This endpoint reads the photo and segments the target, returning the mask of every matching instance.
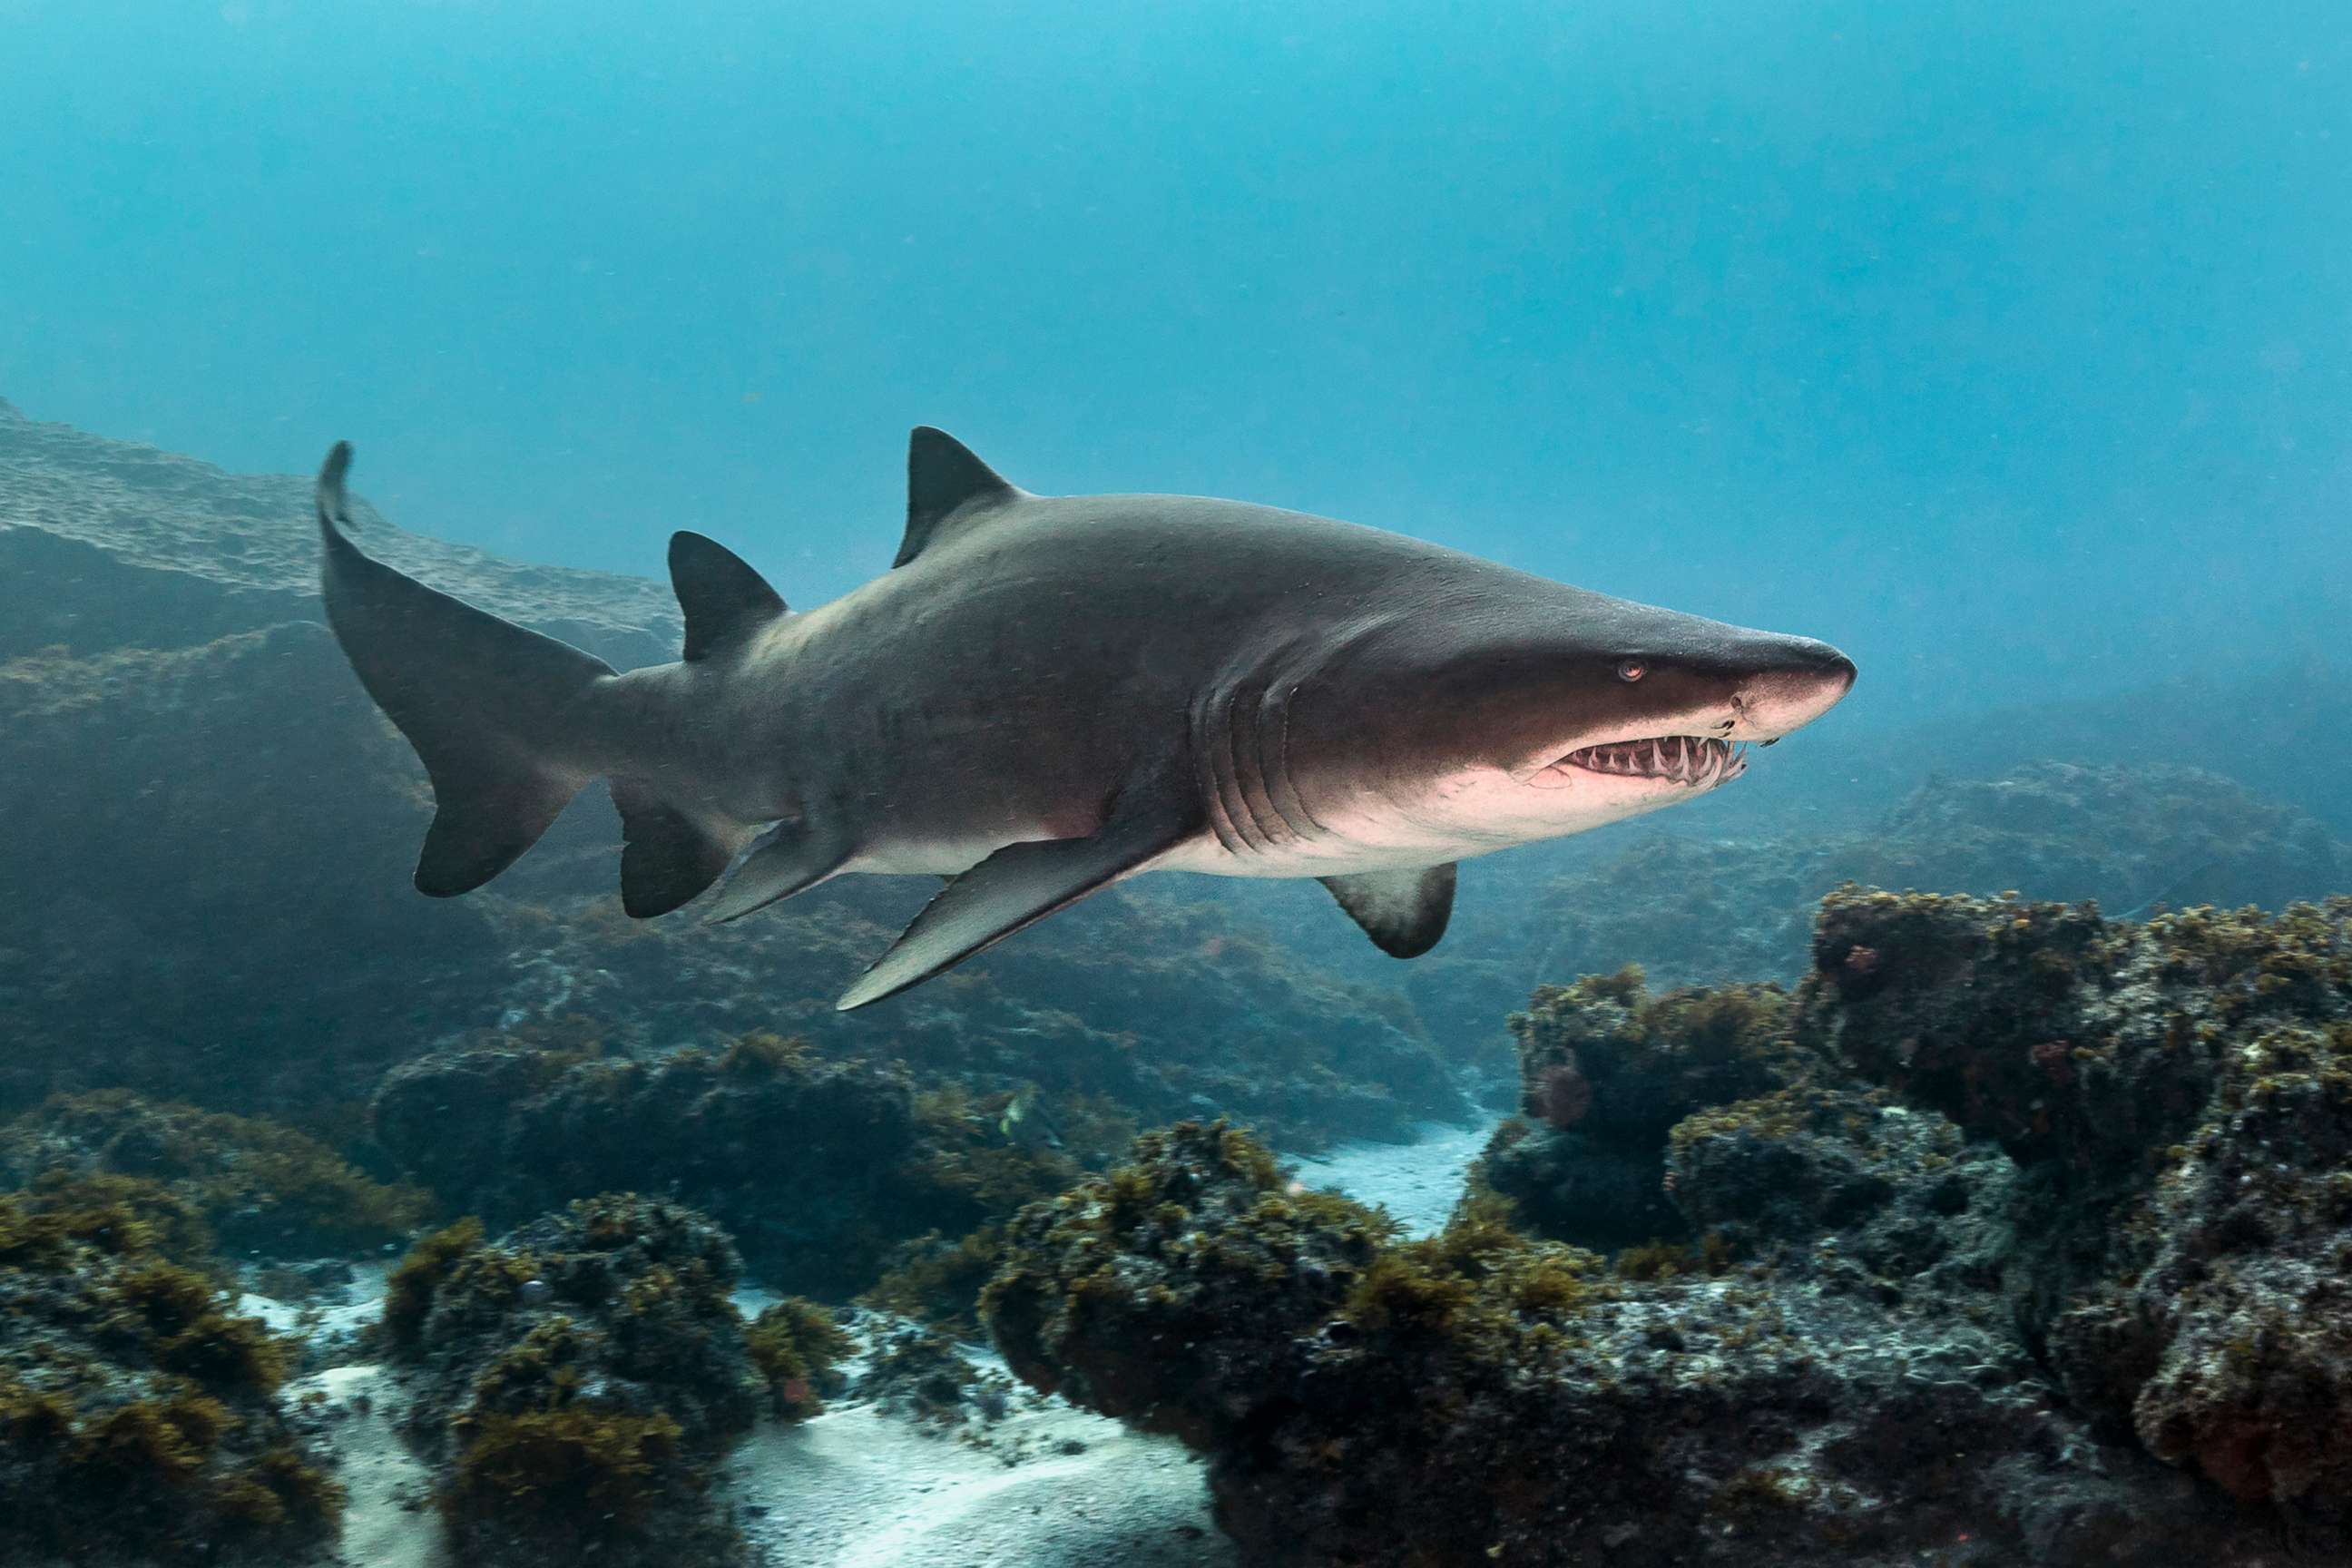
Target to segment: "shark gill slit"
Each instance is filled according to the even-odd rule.
[[[1213,700],[1213,715],[1217,726],[1215,751],[1219,765],[1220,788],[1225,792],[1224,805],[1227,816],[1251,853],[1264,854],[1274,847],[1253,811],[1241,773],[1240,750],[1237,739],[1237,719],[1244,683],[1237,682],[1219,697]]]
[[[1317,818],[1296,784],[1289,766],[1289,748],[1291,705],[1301,687],[1294,681],[1279,688],[1269,687],[1269,701],[1276,701],[1276,767],[1271,778],[1271,792],[1286,822],[1290,822],[1304,842],[1329,837],[1331,829]],[[1277,701],[1272,694],[1277,689],[1282,692]]]
[[[1207,699],[1204,745],[1213,770],[1218,807],[1239,842],[1227,845],[1237,855],[1263,854],[1269,847],[1252,816],[1236,772],[1236,750],[1233,737],[1235,688],[1213,691]]]
[[[1307,811],[1287,772],[1288,705],[1297,688],[1285,681],[1269,679],[1262,691],[1254,721],[1265,788],[1272,809],[1297,844],[1312,844],[1323,836],[1323,830]]]
[[[1239,857],[1248,852],[1238,827],[1232,820],[1220,767],[1221,751],[1215,737],[1215,696],[1213,688],[1196,700],[1192,729],[1196,739],[1193,748],[1196,781],[1212,832],[1227,853]]]
[[[1279,811],[1267,783],[1264,754],[1264,704],[1272,685],[1271,677],[1261,677],[1254,689],[1249,686],[1237,687],[1229,712],[1228,732],[1234,743],[1234,773],[1249,816],[1270,848],[1297,845],[1299,836]]]

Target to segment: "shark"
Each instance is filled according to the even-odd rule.
[[[478,889],[522,856],[581,790],[603,778],[621,820],[621,900],[631,917],[664,916],[708,895],[707,919],[731,921],[843,875],[933,876],[945,885],[837,1001],[847,1011],[893,996],[1115,882],[1153,870],[1318,879],[1383,952],[1409,959],[1434,947],[1449,922],[1460,862],[1699,798],[1743,775],[1750,752],[1820,718],[1852,688],[1857,667],[1833,646],[1610,597],[1394,532],[1240,500],[1150,494],[1041,496],[1013,485],[953,437],[926,426],[911,433],[906,529],[890,569],[835,601],[797,612],[742,558],[699,532],[675,532],[667,557],[685,629],[678,661],[625,671],[416,581],[362,550],[347,500],[350,443],[332,447],[315,485],[326,616],[360,682],[421,758],[436,798],[414,885],[435,898]]]

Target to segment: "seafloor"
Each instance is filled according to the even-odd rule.
[[[2081,1565],[2352,1563],[2352,770],[2296,764],[2313,672],[2242,678],[1854,743],[1832,721],[1776,751],[1741,788],[1677,816],[1473,867],[1448,944],[1411,966],[1379,958],[1312,889],[1156,879],[1098,898],[883,1010],[843,1017],[829,1002],[924,894],[887,881],[839,885],[732,927],[620,918],[610,807],[593,793],[493,892],[436,903],[406,887],[429,794],[318,623],[308,489],[26,419],[0,403],[0,805],[11,832],[0,928],[0,1563],[706,1564]],[[627,665],[670,658],[679,625],[658,584],[512,563],[403,533],[362,507],[369,547],[433,582]]]

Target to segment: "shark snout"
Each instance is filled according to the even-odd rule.
[[[1833,646],[1809,639],[1790,639],[1770,664],[1744,681],[1732,700],[1738,721],[1728,739],[1764,741],[1779,738],[1819,718],[1850,691],[1858,673],[1854,663]]]

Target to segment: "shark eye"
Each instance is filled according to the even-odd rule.
[[[1620,662],[1616,668],[1616,673],[1621,679],[1629,683],[1640,680],[1646,674],[1647,665],[1640,659],[1628,658]]]

